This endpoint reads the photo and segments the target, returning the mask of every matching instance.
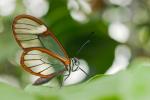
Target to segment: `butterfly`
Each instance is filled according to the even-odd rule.
[[[69,77],[70,73],[79,70],[77,69],[81,69],[85,74],[86,72],[79,67],[80,65],[79,59],[75,57],[73,58],[69,58],[65,50],[62,45],[51,31],[49,31],[47,26],[40,20],[32,16],[28,15],[20,15],[16,17],[15,16],[12,26],[13,34],[15,39],[18,44],[23,50],[23,52],[20,59],[20,63],[24,70],[32,74],[40,77],[35,81],[34,85],[39,85],[47,82],[53,78],[59,75],[61,75],[67,72],[66,77]]]

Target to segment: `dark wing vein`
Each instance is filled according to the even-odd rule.
[[[20,41],[31,41],[39,38],[33,38],[31,39],[27,39],[21,40],[20,38]]]
[[[38,26],[30,24],[24,23],[15,23],[18,24],[23,24],[32,26],[36,27]]]
[[[43,70],[37,73],[41,73],[48,69],[52,67],[53,66],[50,66],[48,67]]]

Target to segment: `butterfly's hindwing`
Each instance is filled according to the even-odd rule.
[[[61,72],[59,71],[65,70],[65,66],[61,61],[50,55],[41,51],[37,50],[32,50],[31,48],[31,51],[24,52],[22,56],[21,62],[24,66],[25,70],[27,70],[33,74],[40,76],[46,77],[54,73]]]

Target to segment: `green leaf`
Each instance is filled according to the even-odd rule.
[[[88,80],[87,82],[75,85],[69,86],[51,88],[46,86],[38,86],[28,85],[25,89],[25,91],[20,90],[1,83],[0,86],[0,96],[2,100],[51,100],[149,100],[150,96],[149,94],[150,92],[150,59],[148,58],[140,58],[133,60],[131,64],[129,69],[122,71],[114,75],[108,75],[110,76],[104,75],[97,75]]]
[[[87,83],[90,82],[97,80],[106,76],[108,76],[103,74],[99,74],[97,75],[96,75],[91,78],[87,81]]]
[[[147,67],[145,66],[149,67],[150,65],[150,59],[146,57],[140,57],[135,59],[130,63],[129,68],[134,69],[138,67]]]
[[[26,93],[22,90],[12,87],[9,86],[2,83],[0,83],[0,99],[3,100],[36,100],[33,96],[27,93]]]
[[[135,61],[134,60],[130,66],[131,68],[127,70],[123,71],[120,72],[115,75],[107,76],[104,75],[104,77],[100,75],[97,75],[90,79],[89,82],[87,82],[80,84],[72,86],[68,86],[60,88],[52,88],[41,86],[33,86],[29,85],[25,90],[25,91],[38,97],[49,98],[53,98],[53,100],[148,100],[150,97],[149,93],[150,93],[150,69],[150,63],[148,57],[147,60],[141,60],[144,58],[140,58],[137,63],[137,58]],[[145,66],[144,64],[145,61]],[[134,66],[139,66],[137,67]],[[140,59],[140,63],[139,61]]]

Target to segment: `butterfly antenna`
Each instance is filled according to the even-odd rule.
[[[79,54],[85,46],[89,43],[90,43],[90,40],[86,40],[88,41],[84,42],[84,44],[82,44],[82,45],[77,52],[76,55],[80,55]]]
[[[85,72],[82,68],[79,67],[80,70],[87,76],[89,76],[89,74]]]
[[[88,36],[87,40],[83,43],[79,49],[76,54],[76,56],[79,55],[79,54],[88,43],[90,43],[91,40],[88,38],[91,38],[93,36],[94,32],[91,32]]]

